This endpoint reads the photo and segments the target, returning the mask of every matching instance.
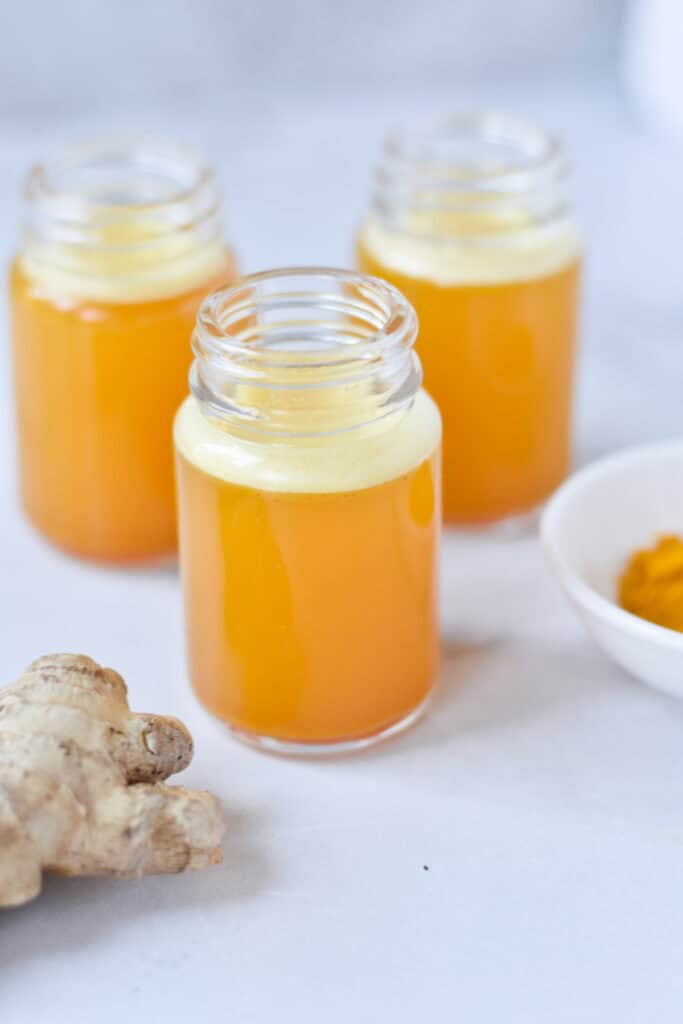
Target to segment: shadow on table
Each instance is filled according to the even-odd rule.
[[[442,646],[442,663],[438,684],[424,716],[406,732],[366,750],[348,755],[328,757],[325,761],[392,759],[399,757],[424,757],[461,744],[463,740],[489,734],[493,743],[511,732],[533,727],[538,719],[557,720],[557,726],[564,730],[590,713],[592,705],[628,682],[622,673],[605,661],[587,644],[586,649],[566,650],[538,648],[501,637],[478,643],[462,643],[445,640]]]
[[[231,904],[252,898],[271,883],[271,867],[263,854],[267,844],[257,841],[257,832],[264,830],[253,810],[246,814],[228,807],[224,810],[229,829],[223,844],[224,859],[221,864],[202,871],[170,876],[149,876],[136,881],[105,878],[68,878],[47,874],[43,877],[43,891],[34,901],[21,907],[0,911],[0,973],[23,961],[96,944],[99,939],[122,927],[128,928],[134,923],[144,928],[153,919],[185,909],[209,909],[219,904],[225,904],[227,916]]]
[[[611,688],[614,684],[614,677],[608,667],[607,676],[596,680],[587,668],[592,659],[592,651],[562,651],[533,647],[526,644],[497,641],[475,645],[446,641],[442,649],[442,668],[430,715],[433,724],[439,733],[455,737],[486,731],[496,732],[509,727],[519,727],[539,717],[566,714],[569,706],[577,707],[593,700],[599,691]]]

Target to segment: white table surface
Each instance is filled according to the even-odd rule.
[[[24,524],[16,508],[9,382],[4,358],[0,375],[0,674],[9,683],[35,655],[60,650],[86,652],[126,675],[134,708],[180,715],[196,737],[196,759],[181,781],[215,790],[223,800],[229,825],[223,864],[207,872],[131,882],[50,879],[33,905],[0,915],[0,1021],[4,1024],[87,1021],[366,1022],[680,1024],[683,987],[683,706],[631,682],[593,647],[549,576],[534,538],[507,542],[447,536],[443,553],[444,670],[439,693],[427,718],[405,737],[357,757],[308,763],[267,757],[236,744],[194,703],[185,677],[179,585],[175,571],[108,571],[79,564],[50,549]],[[377,98],[374,102],[321,96],[208,105],[161,114],[139,109],[116,122],[171,131],[207,147],[224,171],[231,232],[247,270],[298,262],[348,263],[350,235],[369,190],[368,174],[382,129],[400,116],[454,103],[494,101],[553,123],[572,147],[589,254],[577,432],[579,461],[636,440],[681,434],[683,339],[681,153],[649,137],[629,118],[610,84],[592,79],[580,85],[519,81],[437,97]],[[3,126],[0,244],[9,258],[19,223],[15,193],[25,166],[60,136],[104,132],[104,119],[72,121],[65,117]]]

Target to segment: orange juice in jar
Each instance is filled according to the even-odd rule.
[[[420,385],[421,371],[412,348],[416,331],[414,312],[392,287],[350,272],[311,269],[272,272],[246,278],[233,288],[215,293],[201,307],[193,342],[196,358],[191,376],[191,392],[176,416],[180,546],[190,675],[197,697],[240,737],[263,748],[299,753],[358,748],[404,728],[419,715],[435,682],[438,658],[437,562],[440,521],[439,463],[440,414]]]
[[[420,323],[418,350],[425,372],[425,384],[441,409],[443,420],[443,497],[445,522],[478,527],[531,513],[565,477],[570,463],[571,410],[581,244],[565,192],[566,163],[560,145],[534,128],[501,115],[458,115],[388,139],[379,171],[373,207],[358,237],[357,254],[359,269],[392,282],[414,304]]]
[[[217,188],[212,171],[193,153],[173,144],[94,144],[66,148],[49,162],[34,169],[28,181],[24,242],[11,270],[10,295],[21,496],[28,519],[53,543],[82,558],[116,563],[147,561],[172,553],[177,548],[171,434],[174,413],[185,392],[190,361],[189,340],[202,297],[221,282],[234,278],[233,258],[223,242]]]

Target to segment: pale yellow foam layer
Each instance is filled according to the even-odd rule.
[[[114,244],[108,239],[89,247],[40,242],[28,243],[20,257],[20,266],[23,273],[47,294],[66,299],[98,301],[116,304],[159,300],[192,291],[216,278],[228,264],[228,255],[224,244],[218,240],[207,242],[178,234],[136,247],[130,236],[123,243],[118,238]]]
[[[433,400],[421,389],[409,410],[398,413],[382,422],[325,437],[273,440],[254,442],[235,437],[204,416],[196,399],[190,395],[179,409],[174,426],[175,444],[181,455],[204,472],[227,482],[262,490],[295,493],[330,493],[360,490],[392,480],[415,468],[434,452],[440,442],[441,432],[440,414]]]
[[[569,220],[550,225],[534,225],[522,213],[501,215],[425,213],[413,214],[401,231],[389,229],[373,218],[368,221],[360,236],[360,245],[370,258],[388,269],[409,277],[428,280],[442,286],[509,283],[548,276],[575,262],[580,257],[580,239],[576,226]]]

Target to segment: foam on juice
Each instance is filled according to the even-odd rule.
[[[440,286],[503,284],[530,280],[551,275],[577,261],[580,251],[580,238],[575,225],[568,221],[545,226],[534,224],[522,211],[493,214],[475,211],[459,212],[412,212],[399,230],[384,226],[371,217],[360,235],[359,246],[372,260],[399,274],[430,281]]]
[[[96,222],[88,228],[89,240],[78,244],[34,239],[28,240],[19,260],[21,270],[41,293],[59,298],[60,304],[73,300],[121,304],[151,302],[190,292],[219,277],[226,264],[226,250],[221,238],[204,239],[198,231],[173,232],[149,219],[142,219],[134,206],[129,213],[117,207],[115,223]]]
[[[391,414],[384,421],[322,437],[275,439],[269,444],[256,444],[221,429],[219,421],[206,419],[193,396],[186,398],[176,417],[174,433],[176,446],[182,456],[209,475],[229,483],[266,491],[297,493],[329,493],[361,490],[392,480],[413,470],[432,454],[439,443],[441,430],[439,413],[434,402],[424,391],[419,391],[409,411]]]

